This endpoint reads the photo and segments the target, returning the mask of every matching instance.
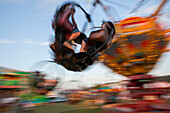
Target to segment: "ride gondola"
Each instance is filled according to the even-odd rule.
[[[54,62],[63,66],[67,69],[73,71],[81,71],[85,69],[90,65],[93,64],[94,59],[96,54],[101,51],[105,49],[110,45],[114,35],[115,35],[115,29],[113,23],[109,21],[105,21],[107,22],[103,22],[103,23],[100,30],[93,32],[92,31],[88,39],[84,33],[81,33],[74,41],[74,42],[79,43],[81,43],[83,39],[86,43],[86,51],[77,53],[76,54],[72,46],[73,45],[72,41],[68,42],[68,41],[63,42],[64,46],[62,44],[60,40],[65,38],[67,37],[66,34],[65,29],[61,28],[63,27],[61,25],[60,27],[55,24],[54,29],[55,27],[55,41],[50,46],[50,47],[54,54]],[[56,12],[54,24],[55,22],[58,18],[59,13],[62,8],[72,4],[79,7],[86,15],[86,16],[89,21],[90,17],[89,14],[87,14],[85,10],[78,4],[73,2],[69,2],[61,6]],[[93,44],[90,43],[94,42],[93,43]]]

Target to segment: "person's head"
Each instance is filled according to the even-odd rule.
[[[109,33],[113,33],[111,34],[113,38],[114,34],[115,36],[116,31],[114,25],[111,21],[105,21],[102,23],[102,27],[106,27],[108,29]]]
[[[63,11],[72,10],[75,12],[75,4],[73,3],[67,3],[69,4],[65,4],[62,9]]]

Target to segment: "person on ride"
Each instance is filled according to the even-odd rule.
[[[114,24],[110,21],[106,21],[102,23],[101,28],[100,30],[95,31],[91,32],[89,37],[88,40],[87,45],[82,45],[85,46],[85,51],[87,51],[89,46],[93,47],[93,50],[90,52],[94,52],[96,49],[100,48],[99,52],[105,49],[111,45],[113,37],[114,37],[115,33],[115,29]]]
[[[78,30],[77,25],[74,18],[75,8],[74,9],[75,5],[76,4],[69,3],[71,4],[64,5],[63,8],[62,6],[58,12],[56,12],[53,22],[52,21],[52,26],[55,31],[55,35],[57,35],[58,32],[62,32],[62,38],[61,36],[56,40],[58,40],[60,45],[59,48],[59,49],[62,49],[63,44],[69,48],[71,48],[69,44],[68,46],[68,42],[67,44],[66,41],[70,41],[74,40],[79,37],[82,33]],[[86,16],[90,16],[84,11],[83,9],[83,11],[86,15]],[[82,46],[85,43],[82,39]],[[71,16],[72,22],[72,24],[69,19],[70,19]],[[61,50],[60,50],[59,54],[61,54],[62,56]],[[89,21],[90,21],[90,17],[89,17]],[[78,7],[80,7],[79,5]]]

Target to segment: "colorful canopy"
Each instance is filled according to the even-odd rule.
[[[120,21],[121,22],[117,24],[117,34],[118,32],[117,38],[113,43],[110,48],[109,48],[105,51],[99,56],[99,60],[105,62],[103,63],[114,71],[122,75],[127,76],[142,73],[140,74],[147,73],[154,67],[154,66],[156,62],[157,62],[164,51],[167,45],[168,40],[168,36],[166,35],[165,34],[165,30],[161,28],[159,24],[156,22],[156,18],[151,18],[135,17],[131,17]]]

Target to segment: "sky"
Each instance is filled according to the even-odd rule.
[[[0,0],[0,61],[0,66],[2,66],[14,69],[26,71],[31,71],[34,64],[40,61],[47,60],[52,60],[51,58],[49,45],[50,41],[50,38],[54,35],[54,31],[52,29],[51,24],[54,13],[58,5],[69,0]],[[136,5],[140,0],[113,0],[118,4],[113,4],[107,1],[114,2],[111,0],[100,0],[109,10],[114,20],[116,21],[132,16],[147,16],[151,14],[155,9],[157,5],[162,0],[148,0],[140,9],[135,11],[134,13],[130,13]],[[68,81],[73,78],[80,79],[85,81],[90,78],[93,82],[99,78],[101,79],[97,81],[107,82],[105,81],[125,79],[125,77],[120,76],[109,69],[101,63],[96,63],[88,68],[88,69],[82,72],[71,72],[66,70],[61,66],[56,65],[58,64],[51,64],[50,68],[46,66],[45,70],[52,68],[57,68],[57,71],[54,72],[59,76],[67,78]],[[170,74],[169,66],[170,64],[170,52],[166,52],[168,53],[163,54],[162,61],[158,62],[154,69],[150,73],[158,76],[162,75],[166,75]],[[102,8],[98,5],[91,16],[94,24],[88,24],[88,29],[92,26],[100,26],[103,20],[110,20],[104,13]],[[170,16],[170,2],[168,2],[162,11],[164,13],[160,17],[160,22],[164,27],[169,28],[170,24],[168,20]],[[76,9],[75,19],[79,29],[82,30],[85,21],[87,22],[85,15],[80,11],[82,10]],[[92,7],[91,3],[94,0],[73,0],[80,4],[88,13]],[[50,77],[55,79],[56,75],[51,72],[50,71]],[[88,37],[90,30],[88,30],[85,32]],[[104,75],[108,75],[107,77]]]

